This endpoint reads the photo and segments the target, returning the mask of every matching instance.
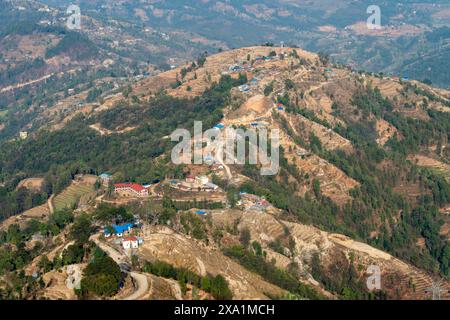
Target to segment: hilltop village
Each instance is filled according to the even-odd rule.
[[[406,170],[397,169],[398,154],[389,158],[393,149],[402,151],[413,144],[415,135],[404,128],[403,117],[423,118],[446,109],[446,94],[403,79],[361,72],[330,63],[327,58],[295,48],[260,46],[217,53],[138,81],[122,92],[82,110],[74,121],[86,121],[87,143],[99,138],[99,147],[87,156],[87,160],[67,175],[67,183],[37,205],[5,219],[0,223],[0,237],[5,250],[1,256],[8,271],[0,283],[1,292],[13,295],[7,284],[19,281],[25,282],[23,296],[46,299],[346,299],[426,299],[430,297],[427,287],[437,278],[448,284],[441,274],[443,250],[435,250],[441,256],[431,256],[427,249],[428,244],[440,249],[448,233],[449,217],[444,195],[435,209],[442,223],[426,220],[439,235],[432,244],[419,229],[423,225],[413,219],[416,210],[411,213],[415,229],[402,225],[415,240],[408,243],[411,255],[399,249],[396,224],[410,208],[404,203],[403,196],[415,205],[426,201],[421,192],[437,197],[444,193],[434,189],[446,183],[430,184],[427,168],[446,180],[448,165],[440,155],[446,152],[441,143],[407,154]],[[162,136],[148,151],[161,150],[148,158],[135,155],[143,145],[132,145],[145,139],[145,134],[156,129],[146,123],[158,124],[169,114],[150,105],[155,100],[162,109],[182,100],[179,107],[194,111],[204,102],[207,127],[223,132],[229,128],[280,130],[280,173],[264,178],[258,173],[262,163],[254,165],[227,164],[223,160],[223,145],[210,152],[203,143],[201,150],[202,164],[175,165],[170,161],[169,132],[155,131]],[[381,266],[384,290],[368,290],[364,283],[370,265]],[[30,193],[45,190],[47,177],[36,176],[20,180],[18,189]],[[105,145],[120,148],[120,163],[109,162],[102,152]],[[86,164],[99,153],[104,162],[93,169]],[[58,133],[57,126],[73,125],[68,118],[48,125]],[[385,194],[377,178],[391,186]],[[367,127],[354,126],[355,120],[367,123]],[[19,280],[13,273],[22,269],[24,274]],[[22,266],[11,262],[19,259],[15,255],[21,255]],[[224,103],[219,111],[210,103]],[[393,177],[392,167],[398,174],[397,181]],[[360,162],[361,158],[370,163],[364,166]],[[371,140],[365,145],[366,132]],[[427,265],[433,265],[434,274]]]

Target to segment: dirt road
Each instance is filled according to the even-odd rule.
[[[123,299],[125,300],[136,300],[148,292],[149,286],[147,278],[144,274],[137,273],[130,271],[129,274],[133,279],[137,287],[134,293]],[[119,265],[124,264],[128,260],[126,255],[121,253],[98,239],[100,235],[96,234],[91,237],[91,240],[95,243],[104,251]]]
[[[148,292],[149,286],[147,278],[144,274],[142,274],[134,272],[129,272],[130,276],[134,279],[134,281],[137,286],[137,288],[135,292],[124,299],[125,300],[136,300]]]
[[[53,193],[48,200],[47,203],[50,213],[53,214],[55,210],[54,209],[53,203],[54,195]]]
[[[229,167],[224,161],[224,150],[229,159],[234,159],[234,156],[229,154],[226,150],[225,148],[224,141],[220,139],[217,139],[212,142],[211,146],[214,151],[215,149],[215,153],[214,157],[215,161],[219,162],[224,168],[228,177],[230,181],[233,177],[232,173]]]

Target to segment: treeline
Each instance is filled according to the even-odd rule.
[[[45,54],[45,58],[48,59],[62,54],[67,55],[72,59],[77,60],[85,60],[89,59],[96,58],[99,52],[97,48],[94,43],[85,36],[77,32],[68,31],[56,46],[47,49]]]
[[[44,203],[47,199],[48,195],[45,191],[41,193],[37,192],[33,192],[25,188],[20,188],[17,190],[13,189],[13,191],[6,187],[0,187],[0,222],[5,219],[9,217],[20,213],[24,211]]]
[[[267,281],[300,297],[306,299],[316,300],[320,299],[324,299],[324,297],[308,286],[298,281],[295,275],[285,270],[279,269],[271,262],[267,261],[260,245],[256,241],[252,245],[254,250],[250,250],[241,245],[225,248],[223,249],[223,253],[227,256],[232,258],[247,269],[260,275]]]
[[[115,261],[99,248],[95,247],[89,263],[83,273],[83,277],[81,281],[81,288],[75,291],[80,299],[85,299],[91,296],[102,297],[110,297],[114,295],[118,292],[124,277],[119,266]]]
[[[219,274],[215,276],[210,275],[200,276],[190,270],[183,268],[177,268],[171,265],[161,261],[150,262],[146,261],[144,265],[143,271],[162,277],[177,280],[184,294],[186,293],[187,289],[186,284],[189,284],[195,287],[211,294],[216,300],[230,300],[233,296],[231,291],[225,278]]]
[[[354,265],[353,266],[354,261],[348,261],[346,257],[342,254],[341,256],[335,258],[335,261],[327,267],[324,267],[320,260],[319,254],[317,253],[313,255],[311,262],[311,274],[313,278],[323,284],[327,291],[339,294],[342,299],[347,300],[383,300],[387,299],[386,293],[380,290],[378,291],[369,292],[369,291],[365,282],[365,278],[360,276]]]

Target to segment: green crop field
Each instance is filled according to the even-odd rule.
[[[77,204],[81,196],[94,192],[95,190],[93,185],[81,184],[72,184],[60,194],[55,197],[53,201],[54,206],[56,210],[60,210],[68,207],[72,207],[73,205]]]

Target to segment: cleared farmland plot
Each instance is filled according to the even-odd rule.
[[[47,205],[48,204],[42,204],[42,205],[35,207],[23,212],[23,213],[10,217],[2,222],[0,226],[0,230],[7,230],[9,226],[13,224],[17,224],[22,227],[25,226],[26,222],[30,220],[31,219],[43,219],[47,217],[50,213],[50,211]]]
[[[87,194],[95,192],[94,186],[90,184],[83,184],[73,183],[61,193],[54,198],[53,202],[55,210],[61,210],[68,207],[70,208],[79,202],[79,199],[83,196]]]

